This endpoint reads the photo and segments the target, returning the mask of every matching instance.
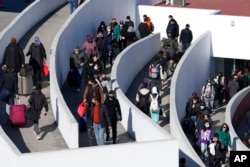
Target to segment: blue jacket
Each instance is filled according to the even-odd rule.
[[[99,112],[99,116],[101,127],[104,128],[107,126],[111,126],[111,122],[109,116],[109,114],[107,108],[105,104],[100,104]],[[93,123],[93,117],[94,109],[94,105],[92,105],[90,109],[92,110],[90,110],[91,112],[91,126]]]

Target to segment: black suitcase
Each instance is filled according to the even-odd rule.
[[[27,64],[25,66],[20,69],[20,76],[24,77],[28,76],[33,75],[33,70],[32,66],[31,66]]]

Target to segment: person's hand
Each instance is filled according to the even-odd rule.
[[[80,63],[80,66],[83,67],[84,65],[84,63]]]
[[[48,111],[47,110],[44,114],[44,116],[47,116],[48,115]]]

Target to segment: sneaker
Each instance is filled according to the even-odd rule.
[[[39,140],[41,140],[41,136],[40,135],[36,135],[36,139]]]
[[[75,90],[78,92],[80,92],[80,89],[78,88]]]

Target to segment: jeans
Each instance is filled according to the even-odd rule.
[[[73,12],[78,6],[78,1],[76,0],[67,0],[69,1],[70,9],[70,13],[74,13]]]
[[[182,43],[182,51],[183,53],[187,50],[190,45],[190,43]]]
[[[105,127],[101,127],[101,124],[99,124],[93,123],[94,133],[95,133],[96,141],[98,146],[103,145],[105,144],[104,139]]]
[[[207,144],[205,143],[201,143],[201,158],[204,159],[208,160],[208,153]]]

